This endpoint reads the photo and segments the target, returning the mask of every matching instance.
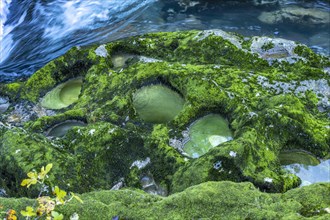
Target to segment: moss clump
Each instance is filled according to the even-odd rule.
[[[105,58],[95,55],[95,47],[87,49],[80,49],[75,47],[70,50],[64,55],[52,61],[42,68],[36,72],[25,82],[22,90],[20,94],[21,98],[34,102],[36,102],[40,97],[53,88],[57,85],[69,79],[74,78],[80,76],[84,76],[92,65],[106,63],[104,60]],[[34,82],[38,82],[37,84]]]
[[[311,50],[311,49],[304,45],[299,45],[294,48],[294,53],[304,58],[306,58],[306,60],[309,66],[318,68],[324,66],[330,66],[330,61],[328,57],[323,57],[318,55]]]
[[[14,83],[5,84],[1,84],[0,87],[0,94],[4,96],[8,97],[12,100],[17,100],[19,97],[19,93],[22,86],[22,83],[18,82],[14,82]]]
[[[268,42],[264,44],[261,46],[261,49],[265,51],[266,51],[271,49],[275,47],[273,46],[275,46],[273,42]]]
[[[71,120],[86,121],[86,109],[72,109],[65,112],[56,115],[50,116],[45,116],[38,119],[34,121],[30,121],[25,124],[24,128],[29,130],[33,132],[43,133],[48,130],[48,129],[54,125],[62,122],[67,120]]]
[[[57,209],[67,220],[74,213],[78,214],[80,219],[84,220],[96,218],[99,219],[111,219],[117,216],[124,219],[198,219],[202,218],[221,219],[304,219],[307,217],[314,219],[327,219],[329,215],[324,208],[329,208],[330,200],[330,188],[329,184],[318,184],[293,190],[284,194],[272,194],[262,193],[250,183],[234,183],[226,181],[222,182],[208,182],[189,188],[182,192],[168,197],[163,197],[147,194],[140,190],[124,189],[116,191],[98,191],[79,195],[84,202],[83,204],[73,201]],[[17,210],[24,209],[26,205],[33,205],[33,200],[24,199],[0,198],[0,202],[5,210],[11,208]]]

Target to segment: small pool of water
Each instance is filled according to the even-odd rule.
[[[136,111],[139,117],[143,120],[147,122],[154,123],[165,123],[174,119],[175,116],[179,114],[183,107],[184,103],[184,99],[176,92],[165,86],[161,85],[152,85],[143,87],[137,91],[133,96],[133,104]]]
[[[330,182],[330,160],[324,160],[319,163],[319,164],[314,166],[310,165],[298,164],[292,164],[284,166],[284,169],[296,175],[300,178],[302,182],[300,186],[304,186],[309,185],[313,183],[324,182]]]
[[[310,153],[303,150],[292,150],[290,151],[284,151],[279,154],[279,159],[282,166],[285,170],[298,176],[302,180],[301,186],[309,185],[313,183],[324,182],[330,182],[330,160],[320,160]]]
[[[44,96],[41,101],[41,106],[48,109],[61,109],[67,107],[77,101],[81,91],[82,85],[82,80],[81,78],[77,78],[68,81],[59,85],[53,89]]]
[[[70,120],[58,124],[54,126],[50,129],[49,130],[46,135],[52,137],[61,137],[65,136],[68,131],[72,128],[77,126],[79,127],[86,126],[86,123],[80,121]]]
[[[184,145],[183,150],[186,154],[192,158],[197,158],[203,155],[208,152],[211,148],[215,147],[225,142],[232,140],[232,133],[228,126],[228,122],[221,116],[217,114],[209,114],[197,120],[190,125],[189,130],[189,139]]]

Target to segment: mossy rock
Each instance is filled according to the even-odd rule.
[[[23,144],[25,149],[32,148],[34,153],[45,142],[50,155],[59,155],[50,158],[54,164],[60,158],[70,156],[68,160],[60,162],[63,172],[68,172],[71,186],[79,191],[78,183],[86,183],[84,190],[107,188],[121,177],[132,174],[128,167],[134,159],[145,159],[148,155],[152,163],[131,178],[137,180],[139,173],[150,172],[158,183],[166,184],[171,192],[181,191],[190,186],[212,180],[221,181],[230,180],[238,182],[250,181],[261,189],[270,192],[284,192],[299,185],[299,178],[282,170],[278,156],[281,151],[295,149],[305,150],[320,158],[325,158],[330,150],[329,121],[330,108],[327,103],[329,97],[324,94],[329,86],[329,74],[324,70],[330,66],[329,57],[317,55],[303,45],[293,44],[296,48],[291,48],[296,58],[293,63],[274,59],[272,64],[258,55],[251,52],[251,42],[238,35],[216,30],[208,31],[191,31],[168,33],[154,33],[133,37],[102,45],[104,57],[97,54],[98,45],[86,48],[73,48],[66,54],[54,60],[33,74],[27,81],[12,89],[20,99],[27,99],[35,103],[49,91],[64,81],[79,76],[83,77],[82,91],[76,103],[56,112],[56,116],[48,116],[29,122],[25,125],[26,133],[19,131],[15,137],[13,130],[3,133],[2,151],[14,158],[14,152]],[[181,134],[193,121],[210,113],[223,115],[227,120],[233,134],[233,140],[217,146],[198,159],[188,159],[170,145],[170,139],[183,139]],[[158,125],[144,121],[134,109],[134,94],[143,87],[160,83],[183,97],[185,101],[182,109],[173,119]],[[64,139],[47,140],[42,137],[39,142],[28,139],[33,131],[42,132],[50,126],[72,117],[82,117],[89,125],[85,128],[70,130]],[[42,165],[49,161],[37,162],[27,166],[27,159],[17,160],[13,159],[15,163],[9,172],[13,176],[17,166],[22,174],[28,171],[27,167]],[[128,54],[134,58],[119,69],[112,64],[112,57],[121,54]],[[119,163],[120,170],[114,171],[115,163],[111,159]],[[60,144],[61,148],[54,150],[53,144]],[[214,165],[219,163],[223,166],[215,170]],[[0,86],[0,95],[6,86]],[[24,142],[17,139],[22,134]],[[17,176],[14,180],[18,186],[19,180]],[[115,128],[114,134],[108,132]],[[10,145],[10,140],[16,146]],[[89,164],[90,159],[95,163]]]
[[[74,200],[62,206],[57,205],[56,210],[64,215],[66,220],[74,213],[78,214],[80,220],[86,220],[95,218],[100,219],[112,219],[116,217],[120,219],[202,219],[206,218],[211,219],[328,219],[330,215],[327,211],[330,203],[330,184],[317,184],[293,190],[283,194],[270,194],[261,192],[250,183],[235,183],[227,181],[221,182],[209,182],[191,187],[182,192],[166,197],[151,195],[139,190],[125,189],[114,191],[99,191],[82,194],[80,197],[84,203],[82,204]],[[0,198],[0,202],[4,210],[10,209],[19,210],[25,209],[27,205],[33,205],[34,200],[23,198],[19,199],[11,198]]]

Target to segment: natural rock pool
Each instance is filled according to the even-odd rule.
[[[219,115],[215,114],[209,114],[197,120],[191,124],[188,130],[189,135],[189,139],[184,145],[183,149],[186,154],[193,158],[197,158],[203,155],[208,152],[211,148],[215,147],[225,142],[232,140],[232,133],[229,128],[228,123],[224,118]]]
[[[143,87],[135,92],[133,96],[133,104],[137,113],[141,119],[147,122],[156,123],[165,123],[174,119],[175,116],[182,110],[184,103],[184,99],[177,93],[173,91],[169,88],[165,86],[161,85],[152,85]]]
[[[55,125],[47,131],[46,135],[52,137],[61,137],[65,136],[65,135],[71,128],[76,127],[82,127],[86,126],[86,123],[79,121],[73,120],[70,120],[63,122]]]
[[[280,153],[279,157],[281,164],[285,170],[298,176],[302,180],[301,186],[309,185],[313,183],[324,182],[329,182],[330,178],[330,160],[319,160],[311,154],[307,152],[299,150],[291,150],[293,151],[288,151]]]
[[[78,79],[73,79],[59,85],[50,91],[42,98],[41,102],[41,106],[46,108],[49,109],[61,109],[66,107],[72,104],[78,100],[78,97],[81,91],[82,83],[82,79],[80,78]]]

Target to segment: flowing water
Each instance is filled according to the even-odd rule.
[[[102,0],[7,0],[0,0],[0,7],[0,81],[12,80],[18,77],[31,74],[51,60],[63,54],[72,47],[93,44],[99,44],[134,35],[150,32],[198,29],[198,30],[219,28],[224,30],[237,32],[247,36],[256,35],[263,35],[281,37],[301,42],[310,46],[319,53],[329,54],[330,48],[330,24],[320,25],[305,25],[283,22],[276,24],[269,24],[261,22],[258,18],[262,12],[274,11],[285,5],[316,9],[326,13],[330,13],[329,0],[317,1],[277,0],[283,5],[257,6],[248,1],[240,1],[246,3],[234,4],[235,1],[208,0],[192,1],[189,7],[181,5],[175,0]]]

